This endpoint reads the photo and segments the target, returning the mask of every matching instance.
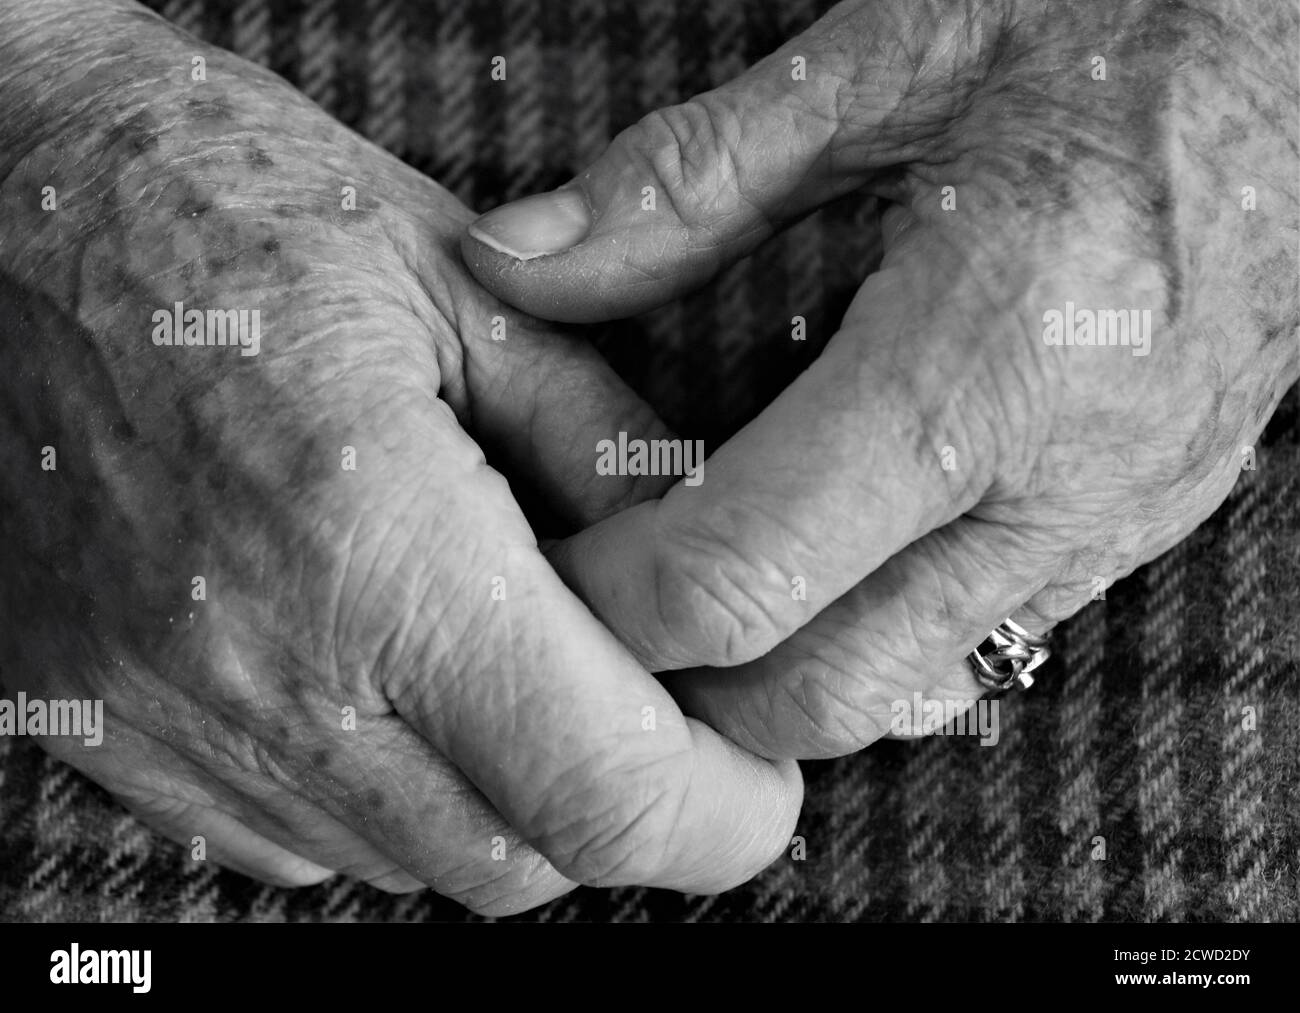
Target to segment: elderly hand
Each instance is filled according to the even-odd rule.
[[[41,740],[161,830],[210,859],[277,883],[305,884],[341,870],[393,891],[429,885],[482,913],[518,912],[584,883],[657,885],[693,892],[719,891],[753,875],[788,843],[802,794],[797,766],[758,760],[681,713],[668,695],[568,591],[545,560],[503,477],[489,467],[470,432],[519,465],[578,522],[595,522],[635,489],[595,480],[586,446],[613,427],[655,434],[653,418],[587,346],[498,304],[463,272],[454,239],[473,216],[436,185],[336,123],[273,75],[180,33],[132,3],[0,2],[0,334],[8,367],[0,372],[0,530],[6,549],[0,667],[8,697],[104,700],[107,726],[99,748],[68,737]],[[209,310],[246,315],[217,345]]]
[[[852,751],[889,730],[892,702],[917,692],[952,701],[980,694],[962,658],[1008,615],[1037,633],[1075,612],[1112,582],[1182,539],[1223,501],[1278,400],[1300,372],[1297,285],[1297,5],[1279,0],[1204,5],[1125,0],[1088,3],[850,0],[734,82],[643,118],[566,188],[489,212],[462,241],[463,256],[481,282],[510,303],[551,320],[586,321],[637,313],[692,289],[825,200],[863,187],[889,200],[882,269],[868,277],[823,355],[764,412],[711,457],[701,486],[681,485],[598,524],[557,548],[554,559],[568,581],[647,667],[683,671],[669,681],[684,708],[766,757],[826,757]]]

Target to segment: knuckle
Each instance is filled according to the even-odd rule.
[[[739,122],[720,102],[701,96],[683,103],[653,111],[638,123],[637,130],[655,177],[661,182],[679,220],[689,228],[707,228],[729,209],[718,204],[743,192],[737,153],[740,142]]]
[[[466,645],[477,641],[488,629],[482,613],[465,606],[470,597],[466,587],[484,555],[477,539],[464,536],[464,525],[448,524],[446,514],[436,520],[415,506],[417,495],[394,500],[368,521],[363,533],[354,536],[346,556],[337,568],[328,658],[336,682],[366,704],[382,707],[399,699],[442,691],[445,685],[426,676],[454,669],[467,655]],[[484,485],[498,479],[486,474],[480,477]],[[502,525],[501,532],[508,539],[515,533]],[[459,530],[460,543],[452,542]]]
[[[775,722],[781,730],[779,745],[783,758],[812,759],[828,759],[853,753],[881,738],[888,729],[888,719],[881,719],[871,706],[873,695],[865,691],[860,675],[840,670],[824,661],[801,665],[782,685],[780,699],[774,703]]]
[[[392,673],[388,665],[396,658],[405,658],[415,651],[410,641],[413,634],[411,592],[412,580],[422,576],[422,564],[397,554],[401,526],[395,516],[353,532],[334,569],[333,613],[327,625],[332,635],[328,650],[334,669],[357,684],[348,687],[379,699],[387,695],[389,688],[384,682]],[[436,605],[433,589],[437,582],[428,582],[420,607]]]
[[[684,808],[690,760],[685,751],[635,762],[612,771],[606,766],[583,761],[586,770],[601,769],[597,777],[585,772],[555,782],[548,801],[538,819],[541,827],[526,836],[562,876],[580,883],[595,886],[639,885],[651,881],[670,859],[667,847]]]
[[[676,660],[688,665],[731,667],[760,657],[782,640],[782,628],[776,613],[776,604],[785,600],[785,577],[775,580],[759,572],[753,563],[737,558],[734,552],[721,546],[716,537],[679,534],[674,544],[666,546],[656,558],[655,589],[655,612],[669,650],[676,650]]]

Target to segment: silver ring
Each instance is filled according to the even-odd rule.
[[[980,646],[966,657],[980,685],[999,694],[1016,687],[1022,691],[1028,688],[1035,682],[1032,675],[1051,655],[1047,637],[1032,634],[1008,618],[992,631]]]

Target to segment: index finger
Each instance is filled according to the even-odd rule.
[[[381,683],[397,711],[467,776],[519,834],[567,878],[588,884],[660,886],[694,893],[724,890],[755,875],[788,845],[803,793],[797,765],[758,759],[681,713],[668,694],[581,605],[538,551],[502,477],[480,464],[459,474],[439,473],[437,501],[413,530],[455,531],[456,538],[417,544],[405,554],[410,588],[427,587],[417,568],[438,555],[440,572],[464,575],[451,594],[425,592],[424,602],[389,639],[394,648],[381,658]],[[441,438],[470,443],[449,422]]]
[[[973,328],[957,307],[986,304],[985,295],[937,294],[935,278],[952,287],[981,284],[938,267],[936,241],[909,235],[861,289],[841,329],[819,359],[750,424],[707,459],[698,485],[677,484],[662,498],[617,514],[554,547],[550,558],[567,581],[646,666],[654,670],[738,665],[765,654],[911,542],[974,507],[992,483],[991,434],[980,429],[972,394],[984,388]]]

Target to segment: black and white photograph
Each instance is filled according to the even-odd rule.
[[[1300,921],[1300,0],[0,0],[0,922],[55,940],[3,976],[168,997],[155,939],[184,947],[189,924],[274,923],[290,943],[311,923],[348,923],[339,947],[398,937],[548,940],[574,926],[778,923],[792,945],[815,931],[918,974],[945,927],[890,937],[890,925],[962,922],[942,948],[1032,967],[1040,945],[1064,973],[1080,922],[1079,984],[1248,987],[1260,959],[1285,959],[1279,935],[1243,927]],[[266,948],[241,927],[222,946]]]

